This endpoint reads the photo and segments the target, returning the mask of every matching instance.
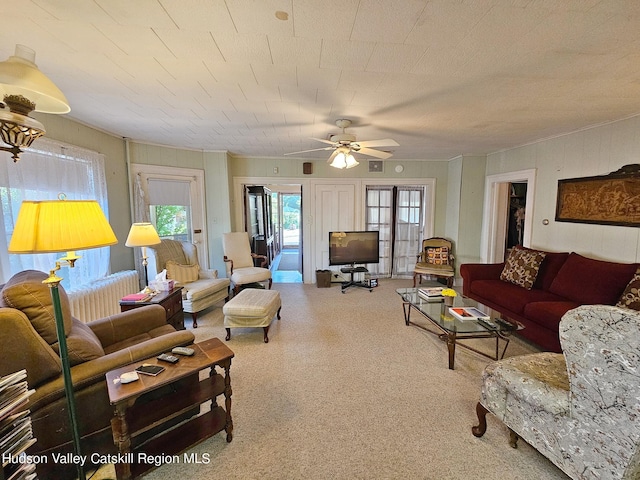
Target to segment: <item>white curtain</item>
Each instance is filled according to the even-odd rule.
[[[47,272],[55,266],[56,260],[65,254],[8,254],[7,247],[13,232],[14,224],[23,200],[56,200],[61,193],[71,200],[81,200],[88,199],[97,200],[108,219],[107,191],[104,164],[104,155],[89,150],[44,139],[39,139],[23,153],[17,163],[12,162],[8,154],[0,154],[0,198],[2,209],[2,225],[4,233],[0,240],[3,244],[0,250],[0,275],[5,283],[12,275],[26,269],[33,269]],[[76,252],[83,257],[76,263],[74,268],[64,268],[58,275],[64,278],[62,285],[68,289],[104,276],[109,273],[109,247]]]

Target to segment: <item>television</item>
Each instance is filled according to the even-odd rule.
[[[338,231],[329,233],[329,265],[349,265],[375,263],[379,263],[379,231]]]

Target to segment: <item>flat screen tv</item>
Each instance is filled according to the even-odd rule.
[[[352,231],[346,232],[329,232],[329,265],[351,265],[358,264],[379,263],[379,231]]]

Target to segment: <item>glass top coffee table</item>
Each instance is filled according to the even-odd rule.
[[[509,343],[511,333],[524,328],[522,324],[501,319],[498,312],[486,308],[469,298],[459,295],[453,298],[453,307],[477,307],[492,317],[492,325],[486,324],[478,320],[460,320],[449,313],[449,306],[445,306],[443,297],[424,298],[418,294],[418,288],[398,288],[397,293],[402,297],[405,323],[437,335],[447,343],[449,358],[449,369],[454,369],[456,344],[460,346],[494,360],[503,358]],[[495,339],[495,353],[491,355],[470,346],[460,341],[483,338]],[[420,315],[419,319],[426,319],[428,322],[422,323],[412,321],[411,316],[412,309]],[[500,339],[506,343],[500,354]],[[435,327],[436,331],[428,327]]]

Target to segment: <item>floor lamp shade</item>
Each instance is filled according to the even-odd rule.
[[[14,231],[8,249],[9,253],[51,253],[96,248],[117,244],[117,239],[100,206],[95,200],[51,200],[49,201],[23,201],[14,227]]]

